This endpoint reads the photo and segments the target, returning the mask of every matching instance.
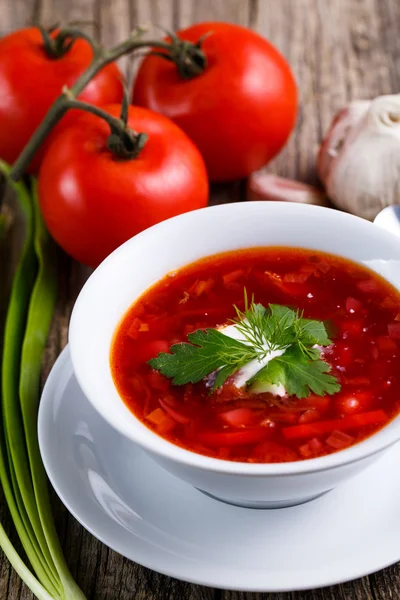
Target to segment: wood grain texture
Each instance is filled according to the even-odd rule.
[[[284,150],[268,167],[268,171],[311,182],[316,182],[315,158],[318,145],[335,111],[352,98],[367,98],[383,93],[398,92],[400,87],[400,3],[395,0],[264,0],[0,0],[0,33],[4,34],[37,18],[48,25],[56,21],[93,20],[98,24],[86,27],[108,47],[125,38],[135,26],[152,23],[166,28],[182,28],[197,20],[224,20],[253,27],[277,46],[290,62],[299,85],[301,105],[296,129]],[[99,600],[394,600],[400,598],[400,568],[395,566],[361,580],[330,588],[285,594],[249,594],[222,591],[188,584],[157,574],[125,559],[103,545],[82,528],[54,496],[54,512],[57,526],[67,560],[73,573],[89,599]],[[43,381],[67,340],[68,324],[73,303],[89,272],[60,254],[60,295],[43,364]],[[33,596],[13,573],[4,557],[0,553],[0,600],[31,600]],[[14,210],[14,224],[7,238],[7,246],[0,251],[1,279],[8,282],[16,258],[21,237],[21,225]],[[244,181],[212,187],[211,203],[242,200],[244,196]],[[4,502],[0,495],[0,518],[17,544]],[[135,72],[139,61],[127,58],[120,63],[125,72]],[[12,195],[7,194],[7,204],[14,207]],[[0,302],[0,312],[4,310],[4,303]],[[148,35],[158,34],[154,28]]]

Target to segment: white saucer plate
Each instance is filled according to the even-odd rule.
[[[42,456],[51,483],[67,508],[83,526],[106,545],[128,558],[155,571],[190,582],[225,589],[267,592],[290,591],[327,586],[350,580],[375,572],[400,560],[400,445],[395,446],[370,468],[339,488],[314,501],[297,507],[275,510],[254,510],[227,505],[213,499],[170,475],[157,465],[137,446],[110,427],[95,411],[80,389],[74,376],[68,350],[65,349],[56,362],[44,388],[39,413],[39,438]]]

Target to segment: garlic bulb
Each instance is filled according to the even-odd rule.
[[[387,205],[400,203],[400,95],[379,96],[371,101],[359,101],[351,103],[337,114],[320,148],[317,167],[320,178],[324,184],[328,196],[335,206],[364,218],[371,220]]]
[[[263,171],[254,173],[248,178],[246,200],[259,200],[282,201],[311,204],[323,206],[329,206],[326,196],[324,192],[314,187],[304,183],[265,173]]]

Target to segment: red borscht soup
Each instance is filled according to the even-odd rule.
[[[170,442],[193,452],[225,460],[255,463],[272,463],[304,460],[336,452],[363,440],[380,429],[400,412],[400,296],[396,289],[374,272],[348,260],[320,252],[295,248],[272,247],[241,250],[212,256],[170,273],[145,292],[126,313],[116,331],[111,354],[112,375],[121,397],[136,417],[152,430]]]

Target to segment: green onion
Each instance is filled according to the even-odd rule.
[[[5,326],[2,368],[2,405],[4,430],[0,446],[0,478],[11,515],[28,558],[39,580],[38,582],[23,563],[9,549],[9,540],[0,533],[0,543],[21,576],[38,598],[81,599],[85,597],[73,579],[65,562],[56,532],[51,511],[46,474],[40,456],[37,434],[37,419],[40,390],[41,361],[55,305],[57,292],[56,251],[44,225],[38,205],[36,184],[33,182],[33,203],[25,184],[12,184],[17,194],[26,225],[25,239],[20,259],[13,281]],[[9,167],[0,161],[0,169],[6,176],[9,172]]]

